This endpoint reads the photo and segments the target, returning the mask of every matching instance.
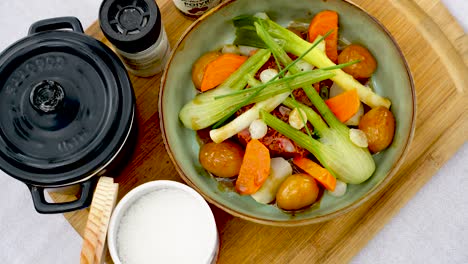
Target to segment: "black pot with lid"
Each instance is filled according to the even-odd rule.
[[[129,138],[134,130],[135,108],[135,99],[133,89],[124,66],[112,50],[99,41],[84,34],[80,21],[73,17],[61,17],[36,22],[30,28],[28,36],[15,43],[4,51],[0,56],[0,169],[11,176],[25,183],[30,189],[36,210],[41,213],[60,213],[85,208],[91,203],[96,177],[107,171],[113,162],[122,154]],[[75,184],[81,184],[81,192],[76,201],[63,203],[48,203],[44,194],[45,188],[57,188]]]

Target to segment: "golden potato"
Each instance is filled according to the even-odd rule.
[[[213,142],[208,143],[202,146],[199,153],[199,160],[201,164],[206,170],[219,177],[232,177],[238,175],[242,162],[244,154],[244,150],[237,144],[231,141],[225,141],[217,144]]]
[[[368,142],[368,148],[372,153],[376,153],[381,151],[387,148],[391,143],[393,139],[395,130],[395,120],[393,115],[391,111],[384,107],[379,107],[371,109],[368,113],[364,114],[359,123],[359,129],[363,131],[366,135]]]
[[[276,195],[277,206],[285,210],[297,210],[310,205],[314,203],[317,199],[319,193],[319,189],[315,181],[311,176],[304,174],[294,174],[285,179],[280,186]]]
[[[355,78],[368,78],[372,75],[375,70],[377,66],[376,61],[372,55],[365,47],[355,44],[351,44],[344,49],[338,56],[338,63],[341,64],[349,62],[356,60],[360,60],[360,62],[346,67],[342,70],[351,75]]]

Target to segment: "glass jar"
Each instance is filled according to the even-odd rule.
[[[104,34],[114,47],[114,49],[124,63],[128,71],[135,75],[142,77],[148,77],[156,74],[162,71],[170,54],[170,48],[166,32],[162,24],[160,11],[154,0],[105,0],[102,4],[100,10],[99,19],[101,28]]]
[[[173,1],[175,5],[180,11],[189,16],[200,16],[209,10],[217,5],[222,1],[220,0],[173,0]]]

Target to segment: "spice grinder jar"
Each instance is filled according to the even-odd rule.
[[[115,51],[120,57],[126,66],[128,71],[135,75],[142,77],[148,77],[156,74],[162,71],[170,54],[170,47],[167,35],[163,25],[159,8],[154,0],[104,0],[101,5],[99,12],[99,21],[102,32],[114,47]]]
[[[128,151],[128,141],[134,131],[135,107],[135,100],[132,86],[124,66],[116,55],[102,43],[91,37],[85,35],[79,20],[73,17],[60,17],[36,22],[30,28],[28,36],[18,41],[4,51],[0,56],[0,146],[0,169],[9,175],[25,183],[30,190],[35,208],[39,213],[62,213],[87,207],[91,202],[97,176],[106,172],[113,167],[113,163]],[[61,188],[76,184],[81,185],[81,191],[76,201],[61,203],[50,203],[46,201],[44,192],[46,188]]]

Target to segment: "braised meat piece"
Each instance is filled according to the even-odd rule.
[[[268,132],[263,138],[259,139],[270,151],[272,157],[280,156],[286,158],[291,158],[297,156],[306,156],[309,152],[299,146],[294,142],[281,134],[272,128],[268,128]],[[278,107],[270,113],[272,114],[280,119],[285,122],[288,122],[289,114],[290,109],[283,106]],[[237,134],[239,142],[245,146],[251,139],[250,134],[248,129],[246,129]],[[242,110],[246,111],[248,109],[244,108]]]

